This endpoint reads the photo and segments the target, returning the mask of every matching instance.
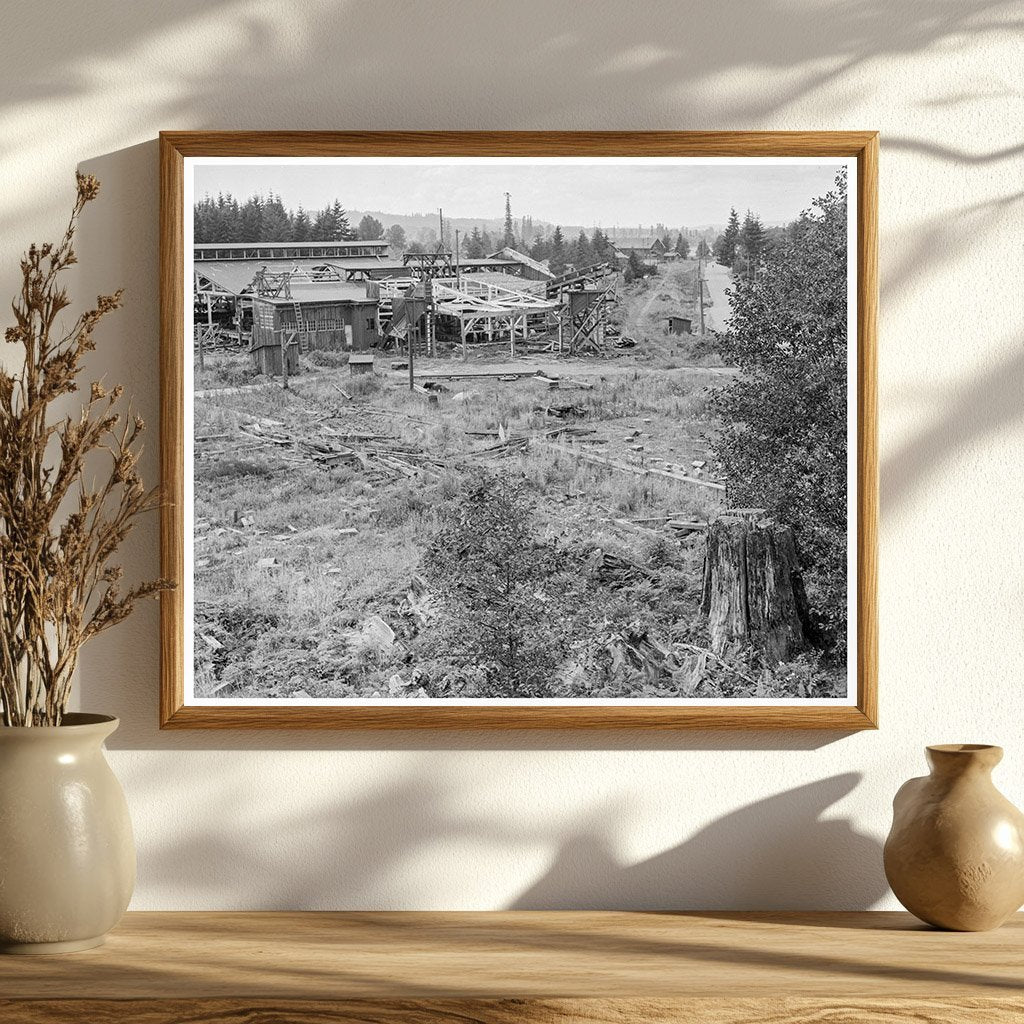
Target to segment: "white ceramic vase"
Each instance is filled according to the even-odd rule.
[[[99,945],[123,915],[134,889],[136,864],[132,830],[125,796],[104,755],[103,742],[119,725],[115,717],[69,713],[58,727],[0,727],[0,951],[11,953],[53,953],[78,951]]]

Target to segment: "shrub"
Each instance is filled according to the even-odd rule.
[[[492,666],[493,684],[491,695],[510,697],[550,696],[559,668],[566,657],[574,619],[582,605],[579,567],[566,550],[537,538],[534,526],[534,506],[523,483],[481,471],[469,478],[465,492],[442,511],[438,529],[423,561],[423,573],[443,608],[433,645],[436,652],[466,665]]]

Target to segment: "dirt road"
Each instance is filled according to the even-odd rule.
[[[711,304],[705,311],[705,322],[708,329],[718,331],[723,331],[727,329],[730,310],[729,298],[726,294],[726,289],[732,286],[732,277],[729,270],[717,263],[709,262],[706,266],[706,286],[708,295],[711,300]]]

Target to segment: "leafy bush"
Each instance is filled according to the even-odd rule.
[[[717,453],[727,474],[729,502],[734,505],[763,508],[796,530],[808,593],[824,644],[838,655],[845,651],[847,526],[847,201],[845,171],[836,180],[835,189],[814,202],[814,212],[804,212],[765,259],[764,272],[755,283],[741,282],[732,290],[733,311],[730,334],[719,337],[721,353],[743,371],[733,382],[716,393],[714,407],[733,428],[719,444]]]

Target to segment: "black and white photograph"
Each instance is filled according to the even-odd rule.
[[[185,697],[188,704],[791,704],[856,704],[856,457],[857,451],[856,160],[839,157],[189,157],[185,162]]]

